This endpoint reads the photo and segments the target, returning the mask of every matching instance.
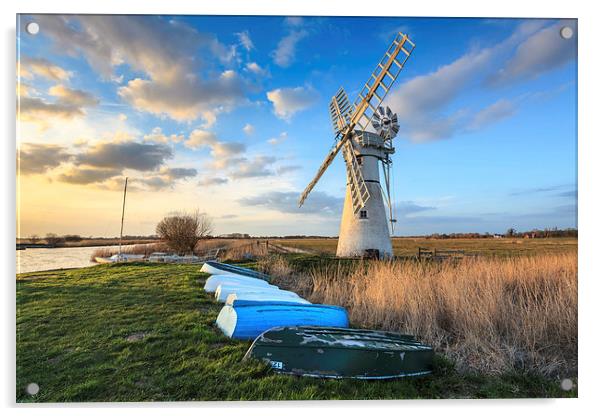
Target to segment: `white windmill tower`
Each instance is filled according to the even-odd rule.
[[[390,178],[391,156],[394,152],[392,141],[399,129],[396,115],[388,108],[382,108],[382,103],[412,52],[415,45],[405,34],[399,32],[383,57],[351,106],[343,87],[332,97],[329,107],[335,133],[335,144],[326,157],[315,176],[302,193],[299,202],[300,208],[311,191],[341,149],[346,165],[347,176],[346,193],[337,249],[337,257],[373,257],[384,258],[392,256],[392,248],[389,225],[392,233],[395,221],[392,217],[392,202],[390,196]],[[379,166],[383,166],[384,188],[380,181]],[[367,131],[368,126],[373,126],[376,133]]]

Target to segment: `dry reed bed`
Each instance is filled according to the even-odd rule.
[[[200,240],[196,245],[194,251],[195,255],[203,256],[216,249],[227,250],[238,245],[238,240],[218,239],[212,239],[210,240]],[[142,254],[147,256],[155,252],[161,252],[174,253],[165,242],[159,242],[157,243],[126,245],[122,245],[122,253],[131,254]],[[96,257],[109,257],[119,252],[118,247],[112,247],[110,248],[100,248],[95,250],[91,256],[92,261]]]
[[[515,370],[533,372],[547,376],[575,375],[577,370],[577,253],[507,258],[469,258],[458,262],[422,263],[410,261],[370,262],[359,263],[354,267],[329,266],[310,270],[311,283],[298,277],[294,282],[289,269],[279,261],[272,261],[271,272],[276,275],[279,268],[283,275],[282,282],[304,294],[313,302],[342,305],[348,309],[353,326],[389,330],[414,334],[454,360],[461,371],[476,371],[494,374]]]
[[[268,255],[268,249],[266,246],[265,241],[255,240],[234,240],[219,256],[220,261],[238,261],[254,259]]]
[[[163,252],[167,251],[167,244],[160,242],[158,243],[139,244],[129,245],[123,245],[121,248],[121,252],[127,254],[143,254],[147,256],[154,252]],[[112,247],[108,248],[106,247],[94,250],[91,256],[91,261],[95,261],[95,257],[109,257],[120,252],[118,247]]]

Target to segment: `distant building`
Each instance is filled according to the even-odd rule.
[[[503,238],[504,238],[504,235],[500,234],[494,234],[493,237],[494,238],[498,239]]]

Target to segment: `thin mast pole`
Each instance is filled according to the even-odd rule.
[[[122,250],[122,243],[123,229],[124,217],[125,207],[126,197],[127,187],[128,177],[125,178],[124,192],[122,209],[121,226],[120,232],[119,247],[119,253],[121,256]]]

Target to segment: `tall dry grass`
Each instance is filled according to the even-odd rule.
[[[155,252],[162,252],[174,254],[174,250],[169,247],[167,243],[163,242],[159,242],[155,243],[124,245],[122,247],[122,253],[131,254],[142,254],[147,256]],[[193,254],[200,256],[204,256],[217,249],[227,250],[233,247],[237,244],[237,240],[232,240],[216,239],[212,240],[208,239],[200,239],[196,245]],[[96,249],[91,256],[91,260],[94,261],[95,257],[109,257],[120,252],[117,246],[108,248],[107,247]]]
[[[307,284],[310,284],[309,279],[301,279],[294,273],[294,269],[286,258],[279,254],[269,254],[269,255],[262,257],[257,260],[257,270],[272,277],[271,283],[288,290],[292,290],[302,295],[306,292],[309,287]]]
[[[120,252],[127,254],[142,254],[147,256],[154,252],[164,252],[168,250],[167,244],[160,242],[156,243],[141,244],[127,245],[123,245]],[[119,247],[104,247],[94,250],[91,256],[91,261],[95,261],[95,257],[102,257],[106,258],[119,253]]]
[[[254,240],[232,240],[231,244],[227,247],[220,253],[219,258],[222,261],[239,261],[256,259],[268,255],[268,249],[264,241]]]
[[[371,262],[358,263],[355,267],[330,266],[314,269],[310,272],[311,288],[303,287],[298,277],[296,285],[307,293],[311,301],[345,306],[349,311],[351,323],[355,326],[416,334],[422,340],[454,360],[462,371],[474,370],[496,375],[510,370],[528,371],[548,376],[577,374],[577,253],[507,258],[468,258],[458,262],[424,263],[409,261]]]

